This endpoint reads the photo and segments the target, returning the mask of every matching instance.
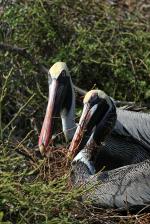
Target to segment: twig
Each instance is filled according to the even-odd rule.
[[[31,131],[27,133],[27,134],[21,142],[19,142],[19,144],[13,149],[16,150],[22,145],[22,144],[31,134],[32,132],[33,134],[34,130],[31,130]]]
[[[12,67],[8,74],[9,75],[5,76],[5,81],[3,86],[2,87],[1,95],[0,97],[0,101],[1,103],[6,95],[6,92],[7,88],[6,90],[7,84],[8,82],[13,70],[13,69]]]
[[[29,103],[34,97],[36,94],[34,93],[28,100],[18,111],[10,121],[2,130],[3,133],[14,121],[22,111]]]
[[[16,53],[22,56],[30,61],[35,67],[36,68],[40,71],[44,73],[48,74],[48,69],[43,65],[38,62],[34,57],[29,54],[25,48],[21,48],[16,46],[8,45],[10,44],[0,43],[0,50],[3,50],[8,51],[14,53]]]
[[[150,207],[149,203],[148,205],[147,205],[138,212],[137,215],[141,214],[143,211]]]
[[[3,150],[4,155],[5,153],[7,148],[10,141],[10,138],[12,134],[16,127],[13,127],[9,133],[8,137],[7,138],[7,142]]]
[[[6,95],[7,90],[6,86],[7,88],[7,84],[12,73],[13,68],[12,67],[8,74],[9,75],[5,76],[5,80],[3,86],[2,85],[2,90],[0,96],[0,138],[2,141],[3,137],[2,122],[2,103]]]
[[[125,216],[116,215],[112,216],[100,216],[102,217],[101,218],[105,219],[112,218],[127,219],[135,218],[133,219],[135,219],[142,216],[143,215],[129,215]],[[100,218],[100,217],[99,217],[99,218]]]
[[[84,96],[87,92],[88,91],[84,90],[77,86],[73,84],[73,86],[76,92],[80,93],[79,94]]]
[[[28,149],[24,147],[23,143],[24,143],[27,138],[28,140],[28,138],[34,131],[35,130],[31,130],[31,131],[27,133],[27,134],[23,139],[20,143],[19,141],[19,143],[14,149],[15,151],[24,156],[28,159],[32,160],[34,163],[36,159],[34,158],[34,154],[29,152],[29,150]],[[21,147],[24,149],[22,150],[18,149]]]
[[[136,74],[133,61],[131,56],[128,52],[129,59],[130,57],[130,62],[132,71],[134,78],[134,82],[136,93],[136,99],[138,94],[139,93],[138,82],[136,75]]]

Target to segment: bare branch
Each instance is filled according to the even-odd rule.
[[[48,74],[48,69],[38,61],[32,56],[27,51],[25,48],[21,48],[17,46],[13,46],[8,44],[2,43],[0,43],[0,50],[3,50],[18,54],[27,59],[34,65],[37,70],[46,74]]]
[[[83,96],[87,93],[87,91],[82,89],[79,87],[73,84],[73,86],[76,92]]]

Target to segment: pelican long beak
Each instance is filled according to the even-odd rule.
[[[49,86],[49,96],[48,103],[46,111],[46,113],[43,124],[39,138],[39,142],[38,143],[41,154],[45,154],[43,153],[46,152],[46,149],[52,136],[52,135],[53,117],[55,101],[58,85],[58,81],[55,79],[53,79],[51,84]]]
[[[87,125],[89,122],[92,116],[94,111],[95,111],[95,108],[91,109],[89,104],[87,102],[84,106],[82,114],[80,119],[79,124],[77,128],[73,138],[71,144],[69,148],[68,155],[68,157],[72,159],[78,154],[79,150],[79,146],[82,140],[84,133],[86,130]]]

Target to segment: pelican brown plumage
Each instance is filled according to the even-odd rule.
[[[149,158],[150,150],[148,133],[150,129],[149,125],[150,123],[150,115],[141,113],[125,111],[126,110],[117,109],[116,112],[117,116],[117,120],[111,133],[105,142],[101,155],[98,159],[101,164],[107,166],[108,169],[110,169],[129,164],[142,161],[145,159]],[[41,132],[39,139],[39,146],[41,153],[46,153],[46,149],[52,137],[53,132],[54,118],[60,114],[62,122],[63,131],[67,140],[71,140],[73,136],[76,129],[75,118],[75,96],[71,79],[67,65],[63,62],[57,62],[50,68],[49,75],[49,98],[46,113]],[[105,109],[110,109],[112,104],[114,108],[115,106],[113,101],[110,97],[106,97],[110,99],[108,106],[104,99],[101,102],[101,106],[99,109],[99,119],[101,114],[102,123],[105,120],[103,116],[107,110]],[[87,132],[83,136],[84,142],[82,141],[81,147],[86,143],[86,139],[84,137]],[[91,118],[93,120],[97,119],[95,116]],[[79,143],[81,139],[79,135]],[[92,122],[90,120],[89,124]],[[143,124],[143,129],[141,124]],[[77,144],[75,147],[79,146]],[[90,130],[88,134],[90,134]]]
[[[131,143],[129,139],[125,138],[125,141],[121,141],[121,143],[115,146],[115,153],[113,147],[108,147],[104,146],[106,140],[106,146],[108,143],[106,139],[109,137],[116,122],[116,109],[114,104],[108,96],[103,92],[99,90],[92,90],[85,95],[84,102],[84,106],[82,115],[71,145],[68,153],[73,157],[71,176],[72,185],[78,186],[82,184],[86,189],[86,190],[82,197],[82,201],[91,201],[91,203],[103,207],[118,208],[122,208],[124,209],[140,205],[144,206],[150,203],[150,158],[146,159],[149,154],[145,155],[145,160],[144,159],[144,148],[140,148],[138,143],[134,142],[133,138]],[[123,166],[122,167],[110,170],[96,173],[95,160],[95,154],[97,156],[101,166],[104,158],[106,165],[110,164],[109,168],[113,168],[119,159],[123,159],[126,163],[132,163],[137,162],[139,163]],[[90,133],[87,142],[81,150],[78,144],[83,136],[86,132]],[[141,133],[141,130],[145,130],[144,134],[146,135],[145,143],[149,143],[146,141],[149,137],[148,129],[138,129],[139,133],[135,132],[139,124],[137,123],[134,131],[137,135]],[[129,156],[134,160],[129,160],[127,155],[132,153],[134,154]],[[119,128],[119,134],[123,130]],[[144,142],[144,135],[142,139]],[[132,122],[135,122],[134,118]],[[112,162],[112,165],[109,163]],[[139,162],[143,160],[143,162]]]

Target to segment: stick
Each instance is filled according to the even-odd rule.
[[[34,97],[36,94],[34,93],[28,100],[17,112],[7,125],[3,128],[2,132],[4,132],[13,122],[18,116],[21,112],[29,103]]]
[[[37,61],[34,57],[29,54],[25,48],[20,48],[16,46],[13,46],[8,44],[0,43],[0,50],[3,50],[8,51],[14,53],[16,53],[29,60],[35,67],[36,68],[41,72],[48,74],[48,69],[43,65],[38,62],[40,61]]]

